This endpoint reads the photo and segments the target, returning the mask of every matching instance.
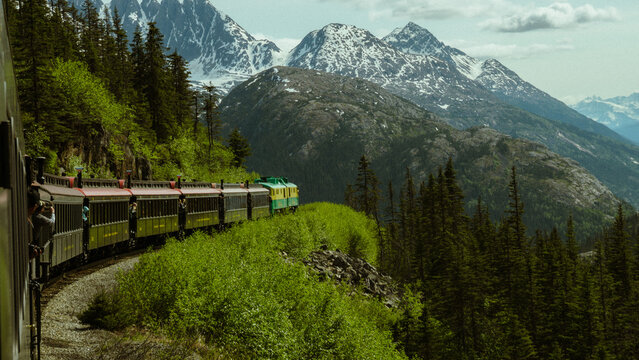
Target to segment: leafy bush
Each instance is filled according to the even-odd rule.
[[[399,315],[379,302],[360,295],[349,296],[353,289],[328,282],[320,282],[300,261],[291,261],[290,256],[300,259],[323,243],[332,248],[351,249],[374,262],[376,253],[374,224],[364,216],[340,205],[313,204],[301,207],[297,213],[246,223],[211,237],[198,232],[183,242],[171,241],[160,251],[145,254],[133,270],[119,279],[119,299],[118,318],[124,322],[121,326],[140,324],[165,332],[178,339],[201,338],[218,352],[222,349],[232,358],[315,359],[331,358],[352,359],[387,359],[404,358],[392,341],[391,330]]]

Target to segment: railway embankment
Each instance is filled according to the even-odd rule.
[[[49,292],[54,292],[48,300],[43,310],[42,321],[42,359],[56,360],[79,359],[105,359],[110,358],[108,351],[109,345],[116,342],[117,336],[112,332],[92,327],[81,322],[78,317],[86,310],[97,294],[113,288],[116,284],[117,274],[131,270],[137,262],[139,257],[127,258],[93,272],[82,272],[78,274],[72,274],[45,290],[45,295]]]
[[[344,206],[320,203],[304,206],[297,213],[246,223],[213,235],[197,233],[181,242],[169,240],[164,248],[143,255],[131,271],[118,278],[109,291],[100,293],[80,316],[99,337],[106,333],[113,335],[103,346],[106,355],[126,349],[139,352],[136,358],[148,358],[179,353],[185,356],[209,358],[370,358],[401,359],[405,356],[397,350],[391,333],[401,317],[400,309],[387,306],[383,297],[370,295],[365,288],[392,287],[380,281],[384,275],[371,272],[377,261],[376,228],[374,222]],[[302,260],[319,264],[318,253],[337,253],[338,248],[349,258],[341,257],[352,269],[355,262],[368,269],[368,273],[354,274],[364,282],[330,281]],[[328,255],[324,268],[341,261]],[[140,355],[140,348],[150,349],[148,353]],[[151,338],[156,347],[145,346]],[[94,330],[95,327],[108,328],[112,331]],[[76,328],[89,328],[78,322]],[[108,345],[121,343],[128,346]]]

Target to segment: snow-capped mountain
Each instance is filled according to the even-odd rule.
[[[622,96],[605,99],[598,97],[590,97],[583,100],[573,106],[574,109],[587,116],[605,125],[614,130],[623,136],[639,144],[639,93],[634,93],[628,96]]]
[[[165,45],[172,50],[175,50],[188,61],[192,79],[199,81],[211,81],[224,93],[234,85],[245,80],[251,75],[273,66],[282,55],[280,50],[272,41],[256,39],[227,15],[219,11],[207,0],[92,0],[97,9],[103,9],[105,6],[112,10],[117,9],[123,21],[123,26],[131,39],[137,25],[144,31],[149,21],[154,21],[164,36]],[[75,6],[81,10],[83,6],[83,0],[74,0]]]
[[[414,23],[410,22],[405,27],[396,29],[382,39],[406,53],[435,56],[455,66],[460,73],[475,81],[505,102],[546,118],[575,126],[579,128],[621,140],[619,136],[609,129],[575,111],[563,103],[519,77],[516,73],[494,59],[481,61],[466,54],[460,50],[446,45],[427,30]]]
[[[367,30],[348,25],[338,24],[330,24],[321,29],[311,32],[291,52],[288,57],[287,66],[320,70],[345,76],[361,78],[371,81],[434,112],[440,112],[458,108],[474,101],[490,102],[498,100],[490,93],[484,90],[478,83],[459,73],[454,65],[434,56],[407,53],[376,37]]]
[[[382,39],[384,41],[407,53],[419,55],[428,55],[436,57],[449,63],[455,66],[460,73],[473,80],[482,73],[482,62],[474,58],[467,55],[460,50],[446,45],[440,41],[431,33],[427,30],[410,21],[404,28],[398,28]]]

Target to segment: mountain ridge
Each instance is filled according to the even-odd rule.
[[[585,99],[574,105],[573,108],[578,111],[609,127],[621,135],[639,144],[639,91],[627,96],[619,96],[605,99],[600,97],[593,96]]]
[[[610,190],[573,160],[558,156],[542,145],[525,140],[515,139],[488,128],[475,128],[463,131],[454,129],[436,116],[368,81],[313,70],[287,67],[276,67],[258,74],[235,88],[222,101],[220,108],[227,132],[236,126],[252,145],[253,155],[246,164],[263,174],[284,173],[305,190],[304,201],[327,200],[341,202],[346,184],[354,179],[359,156],[367,154],[385,189],[390,179],[397,188],[401,185],[406,168],[410,169],[417,184],[452,157],[455,162],[460,181],[471,206],[479,194],[497,217],[506,204],[508,172],[513,165],[517,166],[528,209],[527,222],[533,228],[561,223],[572,210],[581,223],[594,223],[610,218],[618,201]]]

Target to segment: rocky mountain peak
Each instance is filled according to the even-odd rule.
[[[214,7],[209,0],[140,0],[136,1],[126,0],[92,0],[98,10],[106,6],[113,11],[116,7],[123,21],[123,27],[131,39],[136,27],[146,28],[148,22],[153,21],[164,36],[164,43],[171,51],[175,50],[189,62],[192,80],[215,80],[215,85],[225,92],[239,82],[243,81],[251,75],[270,67],[282,57],[281,50],[272,41],[256,39],[230,17]],[[83,9],[83,0],[71,0],[78,9]]]
[[[413,22],[410,22],[402,28],[398,28],[382,39],[383,40],[397,47],[403,51],[409,53],[421,55],[431,55],[436,56],[441,54],[446,49],[446,45],[440,41],[431,33],[426,29],[421,27]]]
[[[611,98],[604,98],[596,96],[589,97],[574,105],[573,108],[585,115],[609,127],[621,135],[639,144],[639,93],[634,93],[628,96],[619,96]],[[631,163],[639,162],[639,159],[633,158]]]

